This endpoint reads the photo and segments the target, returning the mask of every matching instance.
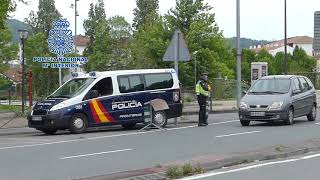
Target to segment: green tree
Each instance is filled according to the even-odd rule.
[[[153,14],[158,12],[159,6],[159,0],[136,0],[136,3],[137,7],[133,10],[134,12],[133,26],[134,30],[138,30],[141,25],[145,24],[147,16],[150,14]]]
[[[106,18],[104,4],[103,0],[98,0],[97,4],[93,5],[92,3],[90,6],[88,17],[84,22],[84,26],[86,35],[90,37],[90,42],[84,52],[84,56],[87,56],[89,59],[89,61],[84,67],[86,71],[97,70],[106,70],[111,69],[112,65],[112,52],[110,30],[107,19]]]
[[[226,76],[230,79],[234,78],[234,73],[233,69],[229,67],[234,60],[230,45],[224,38],[215,21],[215,14],[211,12],[212,7],[210,6],[202,0],[177,0],[175,8],[171,9],[168,15],[166,15],[166,19],[172,32],[178,27],[184,35],[190,52],[198,51],[197,57],[197,71],[198,73],[206,71],[210,72],[209,78],[223,77]],[[186,85],[193,85],[194,73],[193,72],[195,61],[184,63],[180,63],[179,78]],[[199,73],[195,76],[199,77]]]
[[[33,57],[53,57],[53,54],[50,54],[49,51],[47,42],[47,38],[44,33],[38,33],[33,36],[32,36],[26,41],[25,54],[27,60],[26,65],[28,70],[32,70],[33,74],[33,82],[37,83],[33,83],[33,87],[35,95],[35,97],[43,97],[47,96],[53,92],[59,85],[59,81],[58,76],[59,78],[58,70],[49,68],[47,69],[42,68],[42,63],[37,62],[33,62]]]
[[[296,46],[293,52],[292,57],[288,62],[289,72],[295,73],[304,72],[313,72],[316,66],[316,60],[312,57],[308,56],[305,51],[305,50],[300,47]]]
[[[32,27],[34,33],[38,33],[40,32],[44,33],[44,34],[47,38],[49,34],[49,32],[52,28],[52,23],[56,20],[62,18],[62,17],[59,11],[56,9],[55,4],[55,0],[39,0],[38,10],[36,14],[34,11],[31,11],[28,18],[24,20],[26,23]]]
[[[172,63],[167,63],[162,61],[162,57],[164,54],[169,42],[170,35],[165,22],[163,18],[158,13],[154,12],[147,15],[144,24],[140,25],[139,29],[134,35],[132,46],[132,56],[133,58],[130,64],[130,68],[160,68],[167,67]]]
[[[0,72],[4,71],[7,67],[7,62],[16,58],[17,56],[18,49],[18,45],[16,44],[12,44],[11,41],[12,37],[11,32],[7,29],[0,29]]]
[[[9,12],[13,12],[15,10],[16,4],[14,1],[10,0],[2,0],[0,6],[0,30],[3,29],[5,29],[5,20],[7,19],[8,15]]]
[[[126,69],[131,58],[131,53],[130,44],[132,40],[132,32],[131,25],[127,22],[123,16],[114,16],[108,19],[108,23],[110,27],[111,44],[112,54],[112,59],[115,66],[112,67],[115,69]]]

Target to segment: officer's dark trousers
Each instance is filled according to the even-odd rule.
[[[198,95],[197,97],[199,106],[200,107],[199,114],[199,125],[207,124],[206,106],[207,100],[207,96],[202,95]]]

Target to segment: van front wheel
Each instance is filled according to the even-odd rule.
[[[71,119],[69,127],[70,132],[76,134],[82,133],[85,132],[88,126],[88,123],[87,118],[84,114],[78,113],[76,113],[76,115],[75,113]]]
[[[164,127],[166,126],[167,122],[167,117],[165,112],[163,111],[155,111],[157,112],[153,112],[153,123],[157,125],[157,126]]]
[[[41,129],[41,131],[47,135],[53,135],[58,131],[55,129]]]

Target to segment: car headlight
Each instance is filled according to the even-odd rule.
[[[247,103],[245,102],[240,102],[239,108],[242,109],[248,109],[249,107]]]
[[[270,107],[268,108],[271,109],[281,109],[283,104],[283,102],[281,101],[277,102],[272,103]]]
[[[66,104],[62,102],[63,103],[60,103],[56,105],[55,105],[49,110],[52,111],[58,110],[64,108]]]

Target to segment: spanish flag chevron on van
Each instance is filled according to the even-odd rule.
[[[92,113],[94,119],[96,123],[102,123],[109,122],[113,122],[114,120],[110,114],[106,111],[101,102],[97,99],[93,99],[89,101],[90,107],[90,109]]]

